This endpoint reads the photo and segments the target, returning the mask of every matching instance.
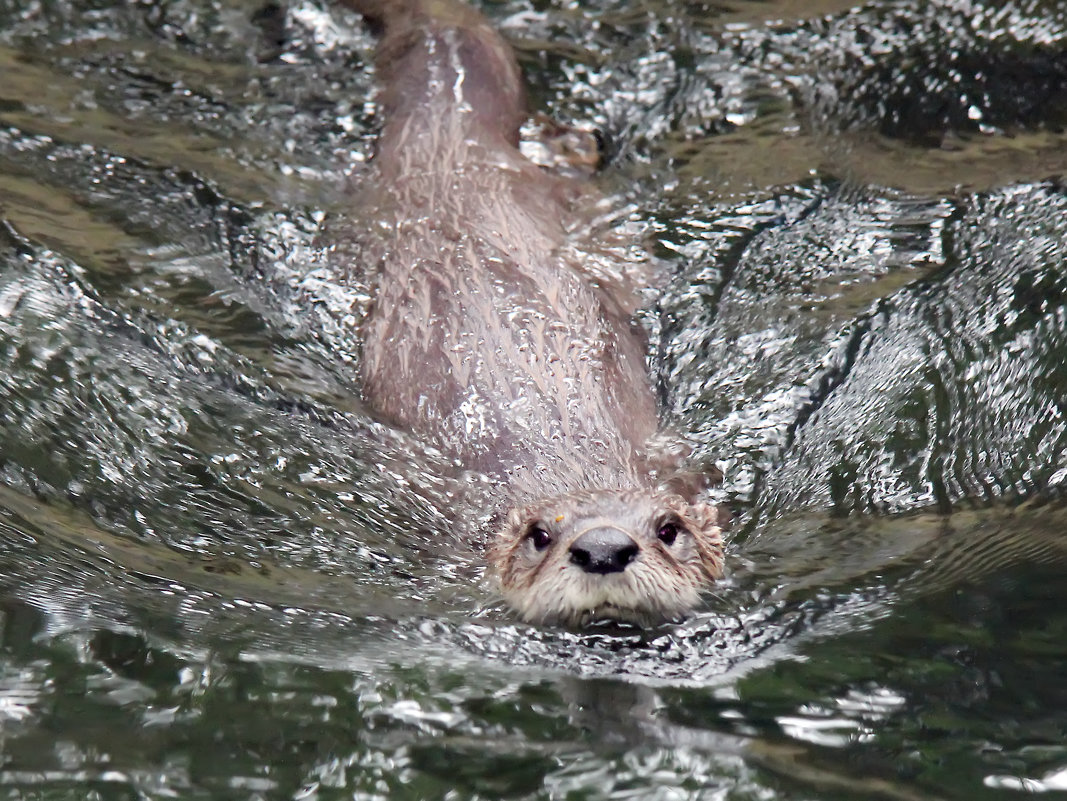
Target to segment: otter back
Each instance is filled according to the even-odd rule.
[[[524,158],[517,149],[517,129],[525,114],[519,73],[509,47],[478,13],[462,5],[434,0],[364,8],[385,26],[378,57],[386,119],[376,155],[377,201],[382,220],[375,304],[365,325],[362,375],[365,398],[380,417],[417,432],[462,461],[503,481],[514,501],[591,487],[626,488],[641,482],[646,472],[643,451],[657,427],[656,408],[645,367],[643,336],[629,321],[630,308],[603,282],[591,281],[563,223],[581,215],[591,196],[580,182],[548,174]]]

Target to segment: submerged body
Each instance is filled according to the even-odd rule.
[[[630,320],[636,302],[626,283],[634,270],[606,248],[584,261],[566,224],[593,201],[583,182],[550,174],[525,158],[518,149],[518,129],[526,115],[520,74],[510,48],[477,12],[452,0],[352,0],[351,4],[382,28],[378,59],[385,119],[374,161],[383,223],[374,305],[365,325],[361,381],[366,401],[382,419],[415,432],[470,468],[487,474],[502,486],[501,527],[490,549],[491,566],[509,603],[527,620],[574,622],[603,616],[642,621],[674,616],[695,605],[702,587],[721,574],[722,544],[715,509],[662,489],[647,448],[658,427],[657,408],[646,367],[644,335]]]

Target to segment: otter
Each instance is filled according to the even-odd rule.
[[[671,484],[665,474],[678,467],[653,446],[661,424],[646,361],[646,336],[633,319],[643,267],[626,259],[619,246],[575,247],[575,220],[588,219],[596,201],[588,179],[545,169],[525,157],[519,147],[520,127],[528,117],[521,73],[511,48],[480,13],[458,0],[347,0],[379,37],[375,56],[383,120],[371,165],[379,230],[374,300],[363,324],[360,377],[364,400],[377,418],[422,437],[469,469],[488,475],[500,488],[499,528],[486,550],[490,569],[507,604],[528,622],[573,625],[604,618],[646,624],[679,617],[694,607],[704,589],[723,573],[720,509]]]

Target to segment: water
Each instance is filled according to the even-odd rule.
[[[725,472],[719,494],[733,512],[726,579],[687,622],[646,631],[603,627],[581,632],[518,625],[491,596],[477,550],[446,548],[449,510],[469,487],[433,449],[369,420],[357,400],[353,324],[371,299],[358,287],[341,292],[315,236],[335,225],[359,225],[344,189],[373,151],[372,42],[353,15],[317,4],[188,3],[0,3],[0,796],[21,799],[234,798],[663,798],[996,798],[1067,789],[1067,700],[1064,696],[1067,412],[1067,196],[1063,193],[1067,7],[1062,2],[812,3],[489,3],[486,11],[517,44],[538,109],[602,128],[611,162],[600,183],[646,240],[671,280],[643,313],[667,421],[691,443],[697,464]]]

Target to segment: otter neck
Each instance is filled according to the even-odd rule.
[[[505,462],[486,472],[502,477],[506,500],[510,506],[521,506],[541,499],[594,490],[615,490],[622,491],[652,489],[656,483],[656,472],[645,455],[625,440],[595,441],[579,437],[556,448],[542,447],[536,450],[529,449],[524,459],[514,459],[514,453],[509,454]]]
[[[425,151],[433,156],[422,166],[445,172],[458,166],[438,144],[442,138],[478,141],[484,148],[505,150],[518,144],[518,130],[526,116],[525,95],[519,70],[510,48],[492,28],[465,6],[443,0],[425,0],[413,4],[414,12],[393,19],[378,47],[378,62],[384,89],[381,99],[386,121],[380,140],[379,165],[387,170],[401,150],[412,147],[415,139],[428,139]]]

